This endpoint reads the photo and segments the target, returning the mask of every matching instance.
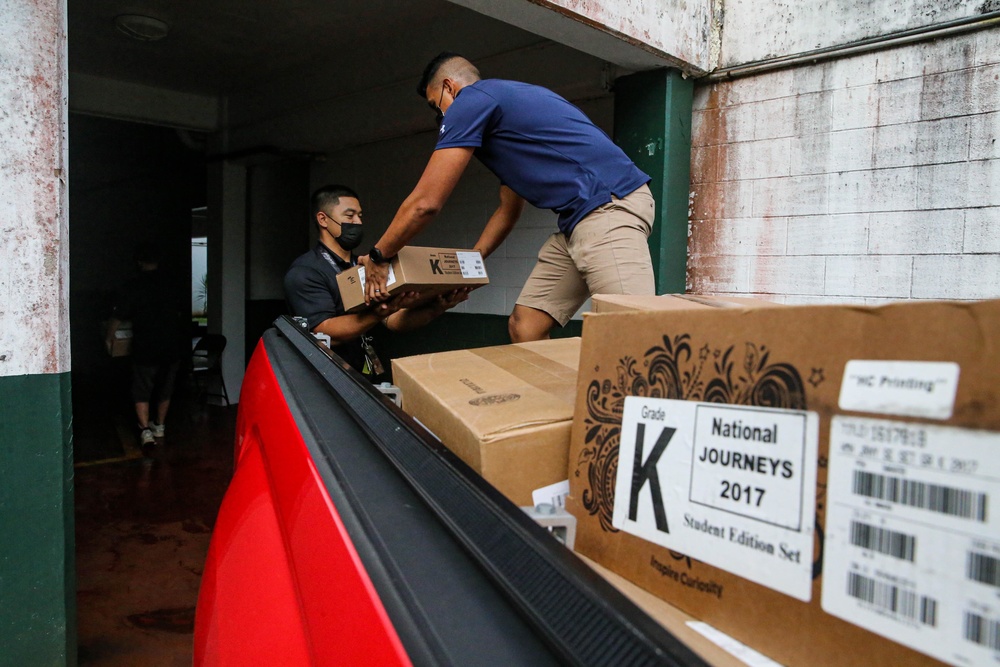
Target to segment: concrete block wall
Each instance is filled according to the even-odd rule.
[[[975,299],[1000,297],[1000,84],[1000,28],[697,87],[694,103],[688,282],[689,291],[752,294],[783,303],[878,303],[906,299]]]

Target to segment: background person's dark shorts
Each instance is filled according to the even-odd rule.
[[[178,367],[177,361],[156,365],[133,364],[132,390],[133,402],[138,403],[149,403],[155,387],[157,393],[157,402],[168,400],[172,395],[176,374]]]

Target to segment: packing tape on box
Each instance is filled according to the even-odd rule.
[[[565,399],[571,405],[575,400],[577,369],[553,360],[538,353],[514,345],[473,349],[469,352],[512,374],[546,393]]]

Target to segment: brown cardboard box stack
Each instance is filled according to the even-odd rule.
[[[995,664],[1000,646],[1000,301],[975,303],[904,303],[875,308],[840,306],[690,309],[606,312],[585,317],[569,466],[571,490],[566,507],[578,517],[576,551],[787,666]]]
[[[532,492],[566,480],[568,450],[575,395],[580,338],[569,338],[530,343],[437,353],[393,360],[393,380],[402,391],[402,408],[431,431],[450,449],[515,503],[522,506],[533,505]]]
[[[483,259],[478,251],[406,246],[391,260],[388,288],[390,294],[406,291],[415,291],[428,298],[461,287],[477,288],[489,283]],[[346,313],[361,311],[366,307],[364,290],[365,280],[363,267],[357,266],[344,271],[337,276],[338,284]]]

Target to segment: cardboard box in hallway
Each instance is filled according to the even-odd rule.
[[[412,246],[406,246],[391,260],[388,288],[390,294],[407,291],[415,291],[427,298],[462,287],[478,288],[489,283],[483,259],[478,251]],[[338,284],[346,313],[357,312],[366,308],[364,291],[365,281],[364,268],[357,266],[344,271],[337,276]]]
[[[402,392],[403,409],[429,429],[450,449],[515,503],[522,506],[533,505],[532,492],[566,480],[568,452],[580,346],[579,337],[430,354],[393,360],[393,380]]]
[[[1000,627],[1000,343],[1000,301],[899,303],[876,308],[852,306],[800,306],[615,312],[585,316],[570,461],[569,510],[578,518],[577,551],[788,667],[862,665],[994,664]]]

